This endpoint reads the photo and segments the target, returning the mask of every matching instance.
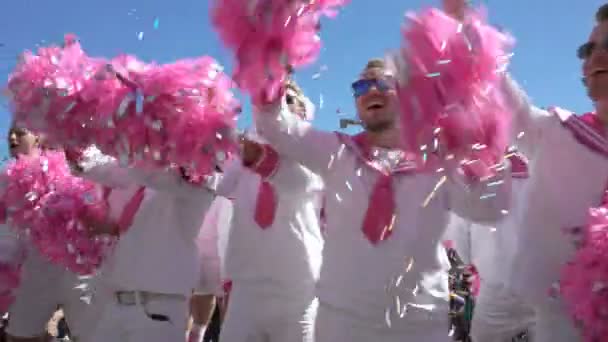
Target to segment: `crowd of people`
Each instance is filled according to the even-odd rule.
[[[501,90],[513,109],[512,146],[490,176],[471,180],[456,165],[446,162],[444,173],[430,172],[408,151],[402,150],[395,68],[383,58],[368,61],[351,87],[362,132],[355,135],[319,130],[312,125],[315,107],[292,78],[285,82],[278,97],[253,97],[254,126],[240,137],[240,156],[227,161],[202,182],[195,182],[182,170],[161,170],[125,165],[94,148],[64,151],[74,174],[98,184],[110,209],[107,217],[82,217],[91,234],[119,237],[115,246],[94,276],[78,276],[44,258],[25,237],[14,232],[5,221],[1,229],[0,256],[6,262],[18,249],[26,252],[20,285],[11,306],[5,332],[9,342],[48,342],[47,323],[60,304],[69,328],[69,340],[81,342],[173,342],[177,341],[268,342],[395,342],[412,341],[445,342],[452,340],[482,342],[575,342],[589,337],[569,314],[561,297],[547,294],[560,276],[560,270],[577,248],[564,229],[584,226],[588,207],[602,205],[608,174],[608,5],[600,6],[589,40],[579,48],[584,84],[596,110],[580,117],[561,109],[547,111],[535,107],[517,83],[505,72]],[[21,127],[13,126],[8,136],[12,158],[34,157],[45,152],[43,139]],[[466,16],[465,1],[444,1],[444,10],[455,17]],[[594,336],[589,342],[608,341],[608,336]]]

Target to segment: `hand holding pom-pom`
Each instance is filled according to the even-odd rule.
[[[320,51],[321,43],[318,34],[320,16],[335,16],[336,8],[346,5],[347,0],[296,1],[286,0],[264,0],[260,1],[238,0],[216,0],[212,10],[213,23],[225,45],[234,51],[237,64],[234,79],[243,90],[255,95],[264,89],[271,99],[276,98],[278,91],[289,74],[286,66],[297,68],[309,64],[316,59]]]

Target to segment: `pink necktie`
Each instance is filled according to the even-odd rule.
[[[396,206],[394,197],[393,178],[395,173],[415,172],[419,170],[420,166],[414,155],[408,154],[407,158],[403,158],[404,165],[399,167],[387,173],[371,160],[371,148],[364,133],[351,137],[342,134],[343,141],[352,147],[362,161],[368,166],[377,172],[378,177],[369,197],[368,207],[366,211],[362,227],[363,233],[373,245],[388,238],[392,233],[395,220],[395,210]],[[353,142],[355,146],[351,146]]]
[[[132,224],[135,216],[145,196],[145,187],[140,187],[126,205],[118,221],[119,233],[121,234],[127,231],[127,230]]]
[[[273,224],[277,208],[277,198],[275,190],[273,186],[268,180],[277,170],[279,165],[279,155],[273,148],[265,144],[260,146],[262,149],[262,154],[256,162],[245,166],[260,176],[260,184],[258,188],[254,218],[256,223],[263,229],[270,227]]]
[[[276,195],[272,184],[267,181],[261,180],[256,200],[255,217],[255,221],[263,230],[269,227],[273,224],[276,212]]]
[[[7,220],[7,211],[6,206],[4,202],[0,202],[0,224],[5,224]]]
[[[387,239],[392,233],[395,216],[394,212],[395,208],[394,194],[392,184],[392,175],[380,173],[373,190],[369,198],[369,202],[363,224],[363,233],[372,244],[376,244],[381,241]]]

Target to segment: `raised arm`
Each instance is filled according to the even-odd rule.
[[[214,193],[217,187],[219,175],[215,174],[205,177],[203,181],[199,183],[194,183],[188,180],[186,176],[178,169],[165,170],[142,168],[128,168],[129,177],[134,183],[160,191],[171,193],[176,196],[195,199],[201,196],[208,196]]]
[[[299,119],[289,111],[286,104],[281,100],[273,104],[267,105],[262,108],[256,108],[254,115],[257,130],[259,134],[269,141],[273,148],[281,155],[300,163],[313,172],[322,176],[325,174],[332,159],[339,149],[340,143],[336,135],[332,132],[325,132],[314,129],[310,122]]]
[[[268,144],[262,144],[249,140],[245,140],[243,144],[243,163],[248,169],[257,174],[264,180],[273,184],[279,189],[285,189],[287,193],[300,193],[306,190],[313,174],[299,163],[292,159],[285,156],[281,158],[276,150]]]
[[[559,119],[548,111],[537,107],[533,105],[529,97],[510,75],[505,74],[502,80],[502,93],[508,107],[513,110],[512,123],[512,141],[518,148],[522,152],[529,158],[533,159],[535,155],[536,149],[546,132],[554,126],[559,125]]]
[[[117,160],[111,157],[105,155],[95,147],[93,146],[83,151],[71,150],[65,150],[66,157],[75,175],[92,181],[101,185],[112,188],[124,188],[132,184],[128,170],[120,166]]]

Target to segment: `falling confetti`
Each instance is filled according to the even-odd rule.
[[[142,32],[139,32],[138,35],[138,40],[141,40],[139,41],[143,40],[144,34],[143,30]]]
[[[159,27],[160,21],[159,23],[159,19],[157,16],[154,20],[153,27],[154,29],[158,29]]]

